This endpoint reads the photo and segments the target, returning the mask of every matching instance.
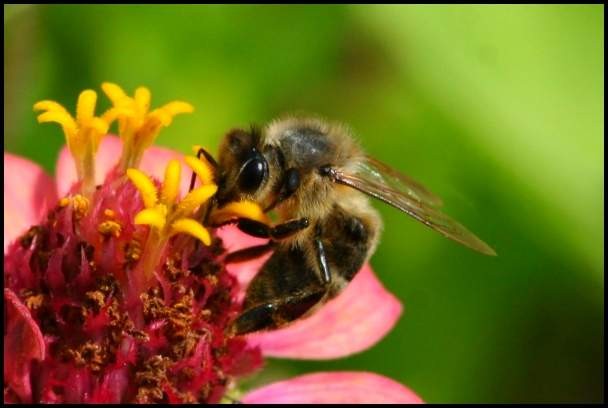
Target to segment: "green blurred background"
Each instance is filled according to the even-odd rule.
[[[51,172],[63,139],[57,126],[38,126],[31,105],[49,97],[73,109],[78,92],[107,80],[121,84],[130,93],[140,84],[152,89],[153,106],[176,98],[193,102],[197,113],[180,117],[159,138],[157,143],[187,152],[195,142],[214,148],[224,131],[234,126],[265,122],[282,113],[304,110],[349,123],[369,152],[421,181],[445,199],[445,210],[497,249],[498,258],[485,257],[445,239],[393,209],[378,203],[387,227],[372,263],[382,282],[403,301],[406,311],[393,331],[374,348],[353,357],[329,362],[269,361],[265,374],[252,382],[256,384],[305,372],[325,370],[366,370],[382,373],[408,385],[429,402],[603,401],[604,397],[603,154],[604,6],[4,6],[5,61],[4,66],[4,149],[31,158]]]

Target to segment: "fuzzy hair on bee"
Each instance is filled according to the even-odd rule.
[[[272,226],[246,219],[232,220],[240,230],[253,236],[268,239],[266,244],[240,250],[227,256],[226,262],[241,262],[273,252],[247,287],[242,313],[230,325],[231,334],[240,335],[260,330],[277,329],[312,313],[343,290],[375,251],[382,229],[382,220],[369,201],[370,196],[385,202],[456,242],[488,255],[496,255],[492,249],[464,227],[440,211],[441,200],[412,178],[365,154],[347,126],[314,117],[290,116],[273,121],[263,128],[233,129],[225,135],[220,145],[215,171],[219,190],[212,205],[219,208],[231,201],[254,200],[267,212],[275,211],[280,221]]]

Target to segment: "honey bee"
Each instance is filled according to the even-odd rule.
[[[291,117],[274,121],[264,128],[234,129],[227,133],[221,141],[217,163],[206,151],[200,150],[214,165],[218,191],[213,205],[219,208],[229,202],[246,199],[255,201],[267,212],[275,210],[280,220],[274,227],[247,219],[233,220],[238,228],[249,235],[269,239],[266,244],[243,249],[227,255],[226,262],[242,262],[272,251],[271,255],[247,287],[242,313],[231,323],[230,332],[237,335],[263,330],[279,328],[312,313],[343,290],[375,251],[382,227],[382,221],[377,211],[371,206],[368,196],[384,201],[445,236],[486,255],[496,255],[495,251],[461,225],[439,211],[441,200],[416,181],[364,153],[345,126],[314,118],[295,118]]]

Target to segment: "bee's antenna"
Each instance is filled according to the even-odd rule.
[[[254,144],[257,144],[259,141],[261,137],[262,133],[261,127],[255,124],[251,124],[250,127],[250,133],[254,142]]]

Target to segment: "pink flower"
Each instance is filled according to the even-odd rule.
[[[147,248],[136,248],[151,232],[153,227],[132,221],[153,207],[115,167],[123,145],[118,138],[106,135],[98,146],[90,186],[100,186],[86,198],[75,199],[80,178],[65,147],[60,154],[54,181],[36,164],[5,152],[4,213],[5,288],[4,293],[6,316],[4,344],[4,402],[218,402],[237,382],[238,378],[256,372],[263,363],[262,356],[302,359],[329,359],[347,356],[369,348],[391,330],[402,311],[401,303],[384,288],[366,265],[344,292],[313,315],[283,329],[237,337],[226,336],[224,328],[238,314],[245,287],[267,257],[241,264],[222,264],[224,254],[260,242],[229,226],[211,234],[213,243],[207,247],[174,232],[160,251],[150,279],[142,278],[140,254],[148,255]],[[271,384],[245,394],[241,400],[246,403],[281,402],[387,402],[418,403],[423,401],[407,388],[387,378],[367,372],[338,372],[310,374]],[[145,150],[138,169],[158,180],[163,179],[166,162],[179,159],[177,153],[151,146]],[[203,227],[178,228],[175,221],[174,229],[204,239]],[[180,187],[183,196],[188,191],[188,177],[182,177]],[[182,175],[189,171],[181,160]],[[169,193],[164,187],[162,200]]]

